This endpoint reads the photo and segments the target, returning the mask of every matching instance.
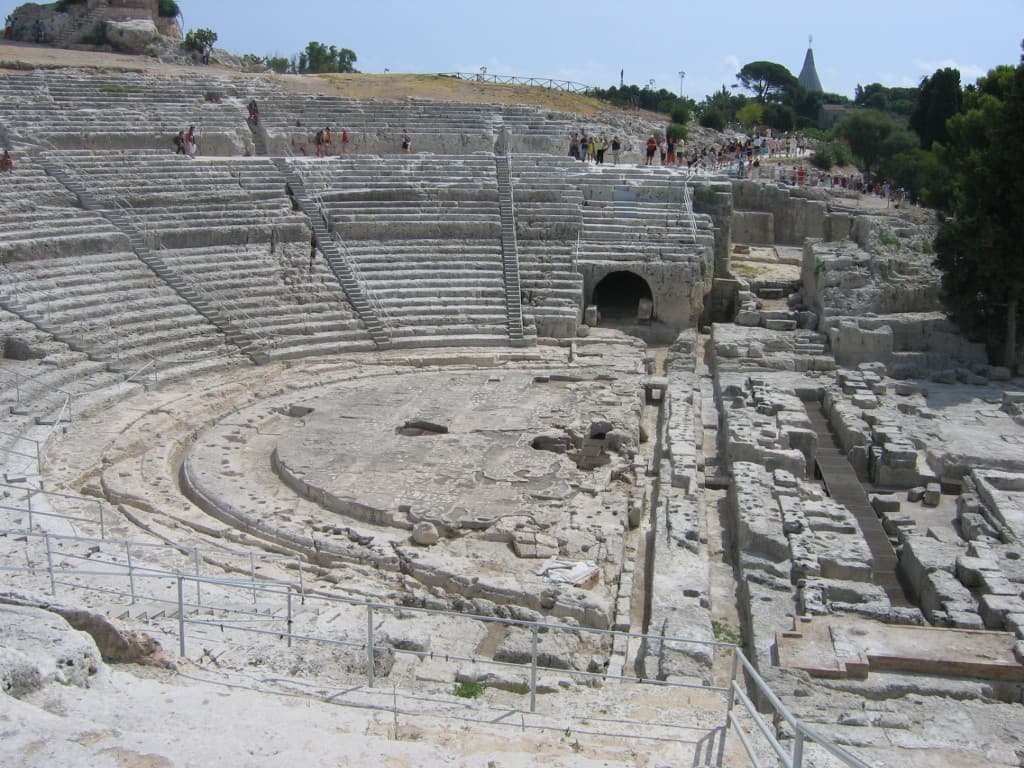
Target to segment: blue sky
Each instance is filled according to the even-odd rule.
[[[1024,0],[851,0],[809,0],[708,2],[678,0],[637,4],[600,0],[432,1],[390,0],[380,3],[363,0],[180,0],[185,28],[208,27],[219,33],[219,46],[238,53],[291,56],[313,40],[354,50],[358,69],[365,72],[476,72],[484,66],[490,74],[559,78],[605,87],[618,83],[621,68],[628,82],[679,92],[681,71],[686,71],[682,91],[698,100],[725,84],[731,85],[741,64],[759,59],[779,62],[798,75],[811,34],[818,73],[826,90],[852,96],[856,85],[877,82],[890,86],[912,86],[941,66],[958,66],[966,84],[996,65],[1018,63],[1024,31]],[[4,15],[20,3],[0,0]]]

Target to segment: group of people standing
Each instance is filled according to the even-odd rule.
[[[613,164],[617,165],[621,151],[621,141],[614,135],[610,143],[604,133],[597,137],[593,136],[587,136],[585,132],[572,134],[569,147],[569,155],[575,159],[584,162],[592,162],[596,164],[604,164],[604,157],[609,148],[611,148]]]
[[[331,155],[334,142],[334,136],[329,126],[317,131],[314,139],[316,155],[318,157],[326,157]],[[340,154],[347,154],[350,137],[346,129],[343,128],[340,137]]]
[[[652,135],[647,139],[645,147],[645,165],[654,165],[654,157],[657,152],[660,156],[660,165],[682,165],[684,161],[683,140],[668,136],[664,137],[659,141]]]

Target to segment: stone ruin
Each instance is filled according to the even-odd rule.
[[[574,118],[518,108],[314,99],[281,93],[263,78],[224,77],[186,84],[170,79],[55,72],[0,75],[0,89],[21,100],[18,111],[0,104],[0,132],[21,142],[16,175],[0,178],[0,323],[5,564],[38,566],[6,580],[3,598],[52,634],[44,533],[59,541],[59,566],[78,559],[176,572],[294,585],[302,577],[312,599],[334,596],[395,606],[377,625],[372,667],[360,644],[367,620],[356,602],[289,612],[288,635],[328,636],[340,646],[329,654],[256,642],[231,629],[205,634],[184,659],[203,667],[257,666],[337,684],[371,673],[402,689],[479,682],[513,698],[531,689],[524,665],[536,657],[544,668],[537,687],[551,714],[581,697],[631,698],[634,686],[604,675],[704,685],[728,676],[728,653],[676,640],[739,639],[757,669],[795,715],[871,764],[1022,766],[1024,683],[1024,380],[963,339],[940,311],[927,222],[837,190],[801,189],[632,166],[585,168],[562,157],[561,143]],[[161,641],[163,654],[136,637],[129,659],[167,663],[179,624],[164,595],[120,600],[111,575],[71,576],[61,599]],[[0,675],[8,694],[26,696],[48,684],[86,685],[105,656],[77,637],[55,655],[73,660],[61,676],[19,639]],[[307,139],[293,116],[353,126],[353,154],[324,161],[287,155]],[[200,159],[176,158],[163,142],[167,130],[198,110],[208,130]],[[226,584],[208,584],[203,598],[227,617],[242,609]],[[423,154],[387,154],[397,124],[410,123]],[[246,123],[243,104],[256,91],[265,114],[259,129]],[[74,104],[89,97],[101,105],[107,132]],[[75,495],[37,495],[32,514],[22,505],[26,487]],[[507,129],[508,155],[494,152],[497,124]],[[110,635],[100,621],[77,619],[95,637]],[[495,673],[467,660],[479,658],[510,664]],[[555,626],[532,643],[529,621]],[[46,443],[39,466],[24,448]],[[479,616],[526,623],[487,627]]]
[[[44,4],[28,3],[19,6],[10,14],[12,39],[24,42],[41,42],[59,47],[94,47],[97,29],[102,25],[104,42],[100,45],[110,50],[128,54],[152,53],[163,47],[164,39],[180,42],[183,38],[178,18],[160,16],[157,0],[83,0],[62,6],[57,3]]]

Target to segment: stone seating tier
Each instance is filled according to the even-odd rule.
[[[190,361],[214,358],[228,353],[223,335],[159,279],[131,253],[109,254],[105,261],[90,266],[105,264],[105,268],[84,270],[79,257],[54,257],[43,261],[13,262],[7,267],[19,280],[19,303],[40,320],[59,329],[65,338],[73,338],[98,355],[122,366],[142,365],[152,358],[163,359],[157,367],[171,366],[173,357],[186,358]],[[46,282],[47,278],[77,272],[93,279],[75,285],[72,293]]]
[[[266,246],[245,248],[202,248],[161,252],[165,263],[184,277],[232,321],[256,337],[256,347],[273,359],[313,354],[330,354],[346,350],[352,351],[373,348],[373,344],[334,277],[321,262],[308,265],[308,244],[300,244],[273,252]]]
[[[62,185],[47,175],[45,171],[33,162],[30,156],[16,155],[16,174],[0,174],[0,207],[7,216],[20,211],[34,212],[38,207],[68,207],[77,205],[77,199]]]

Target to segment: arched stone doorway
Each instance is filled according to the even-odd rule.
[[[645,279],[632,272],[626,271],[616,271],[605,276],[594,288],[591,304],[596,305],[601,317],[611,320],[636,320],[640,299],[646,299],[653,302],[653,296],[649,285]]]

